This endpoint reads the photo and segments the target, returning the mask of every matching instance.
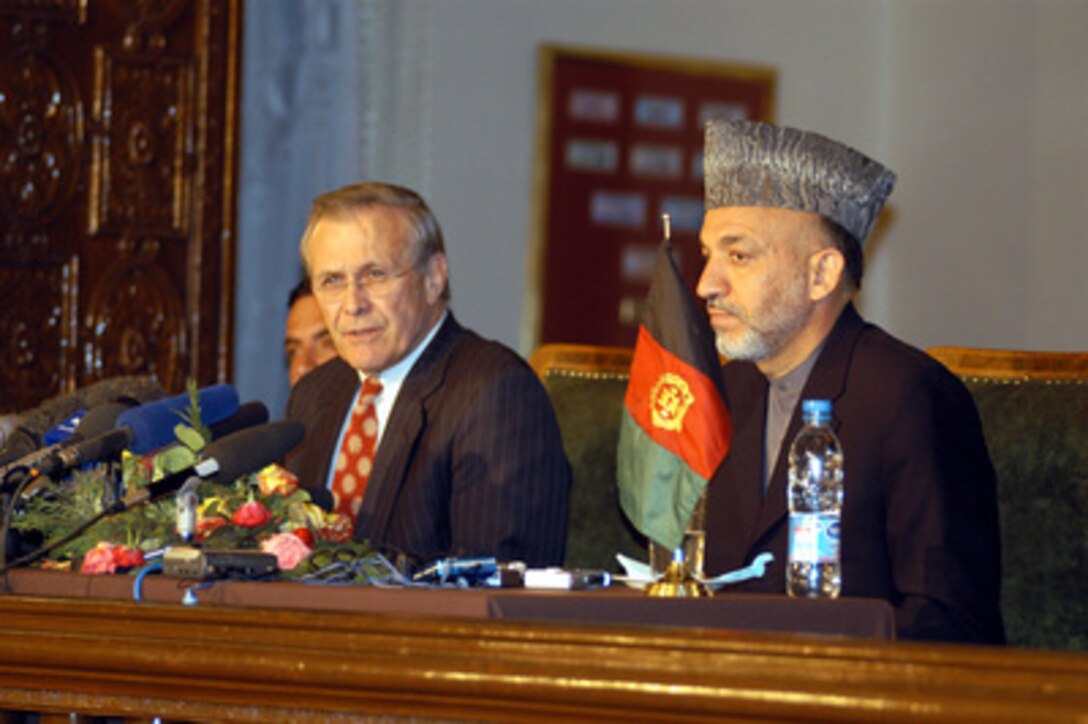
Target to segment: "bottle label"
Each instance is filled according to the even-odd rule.
[[[840,544],[840,521],[838,515],[826,513],[792,513],[790,517],[789,558],[790,562],[835,563],[839,562]]]

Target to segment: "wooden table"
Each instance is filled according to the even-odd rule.
[[[0,710],[42,712],[45,716],[70,714],[195,720],[310,721],[363,718],[510,721],[602,720],[673,721],[723,719],[1013,721],[1073,720],[1088,715],[1088,656],[965,646],[915,644],[822,634],[772,633],[706,627],[556,622],[506,608],[531,599],[501,592],[489,599],[486,592],[369,591],[397,611],[341,610],[336,597],[352,594],[322,589],[312,608],[279,608],[242,598],[283,584],[232,584],[219,589],[228,601],[191,606],[110,599],[104,589],[131,590],[132,578],[71,578],[68,593],[84,585],[85,591],[65,597],[25,591],[61,574],[18,573],[11,578],[17,594],[0,597]],[[405,602],[435,592],[444,610],[412,613]],[[149,591],[166,585],[177,601],[177,581],[149,580]],[[606,594],[590,600],[620,605],[631,596]],[[503,611],[481,611],[480,602]],[[560,595],[554,601],[577,601]]]

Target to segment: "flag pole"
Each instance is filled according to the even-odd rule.
[[[681,544],[672,551],[671,560],[667,565],[661,578],[647,587],[646,592],[649,596],[660,597],[713,597],[713,592],[703,581],[703,558],[705,535],[705,490],[688,524]],[[662,213],[663,241],[671,244],[671,219],[669,213]],[[655,550],[661,547],[651,539],[648,543],[651,571],[654,567]],[[688,546],[692,548],[695,560],[690,560],[686,550]]]

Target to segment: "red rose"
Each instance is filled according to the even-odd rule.
[[[142,550],[138,548],[130,548],[118,546],[113,549],[114,560],[118,568],[131,568],[144,565],[145,561],[144,554]]]
[[[291,532],[301,540],[301,541],[311,548],[313,548],[315,541],[312,533],[307,527],[300,527]]]
[[[269,522],[272,516],[268,509],[258,501],[250,501],[239,507],[235,512],[232,518],[233,523],[241,527],[252,528],[261,526]]]
[[[325,526],[318,530],[318,537],[332,542],[348,542],[352,540],[354,525],[350,517],[341,513],[333,512],[327,514]]]

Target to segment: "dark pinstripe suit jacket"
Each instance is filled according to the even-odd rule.
[[[862,319],[850,304],[831,332],[802,392],[802,398],[827,398],[833,402],[833,424],[844,450],[844,506],[842,516],[842,559],[843,595],[885,598],[895,607],[898,634],[905,638],[1002,642],[1003,628],[999,607],[1000,549],[995,477],[973,400],[962,382],[928,355],[897,340]],[[784,593],[788,531],[786,450],[800,427],[799,412],[795,411],[771,475],[766,496],[762,493],[763,440],[768,392],[766,379],[751,362],[731,362],[723,367],[727,400],[735,421],[731,451],[708,488],[706,569],[712,574],[744,565],[761,551],[772,551],[777,559],[762,579],[744,587],[748,590]]]
[[[520,560],[534,566],[562,563],[567,531],[570,472],[552,405],[536,375],[517,354],[460,326],[450,314],[411,370],[400,391],[382,437],[356,527],[355,537],[425,561],[445,556],[494,556],[501,560]],[[287,418],[301,420],[308,430],[304,443],[287,458],[287,465],[306,487],[324,487],[340,427],[359,386],[358,373],[338,357],[301,378],[288,400]]]

